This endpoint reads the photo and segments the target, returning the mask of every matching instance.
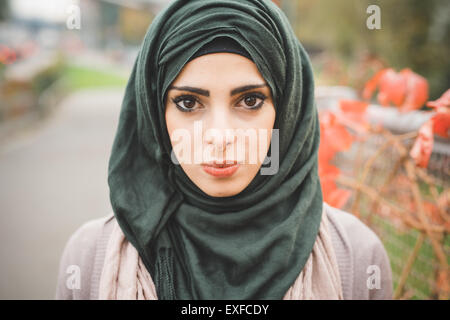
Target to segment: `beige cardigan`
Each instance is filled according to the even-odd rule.
[[[353,215],[330,206],[324,203],[325,209],[329,222],[333,245],[338,263],[344,299],[392,299],[392,274],[388,257],[382,244],[377,235]],[[87,222],[76,231],[70,238],[64,250],[60,263],[56,292],[56,299],[98,299],[98,293],[100,277],[103,266],[106,248],[112,229],[114,216],[111,212],[109,216]]]

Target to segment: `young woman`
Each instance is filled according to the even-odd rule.
[[[127,86],[110,160],[108,181],[113,212],[110,216],[89,222],[77,230],[68,243],[62,256],[56,298],[61,299],[390,299],[392,294],[391,271],[387,255],[378,237],[354,216],[324,204],[318,175],[319,122],[314,100],[314,85],[310,61],[281,10],[269,0],[175,1],[155,18],[146,35]],[[72,266],[76,266],[80,277],[77,284],[75,274],[67,273]]]

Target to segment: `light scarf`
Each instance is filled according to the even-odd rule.
[[[100,280],[99,300],[157,300],[156,288],[137,251],[126,239],[115,219],[114,226],[106,249],[105,260]],[[337,261],[330,234],[327,217],[324,212],[316,241],[312,251],[306,263],[304,268],[284,296],[283,300],[342,300],[343,296]]]

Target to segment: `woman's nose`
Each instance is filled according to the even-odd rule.
[[[206,143],[214,146],[214,149],[218,151],[222,151],[224,150],[235,141],[235,134],[233,126],[231,122],[231,115],[229,111],[224,108],[218,107],[217,106],[216,110],[212,111],[210,115],[205,121],[208,122],[203,126],[206,130],[205,135],[204,133]]]
[[[235,137],[234,130],[228,127],[226,128],[209,127],[205,133],[205,141],[208,145],[212,145],[216,151],[224,151],[228,147],[234,143]]]
[[[229,132],[232,129],[225,131],[227,132],[223,132],[220,130],[216,130],[212,129],[207,131],[205,141],[208,144],[213,146],[214,150],[221,152],[227,149],[233,143],[234,139],[234,134]]]

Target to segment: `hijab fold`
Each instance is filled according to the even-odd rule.
[[[303,269],[315,243],[322,215],[322,195],[317,171],[319,138],[318,114],[314,102],[314,87],[311,66],[305,51],[297,39],[287,19],[280,9],[269,0],[175,0],[155,18],[146,34],[132,70],[123,99],[118,126],[109,161],[108,176],[111,204],[117,221],[126,238],[136,250],[153,280],[158,299],[281,299]],[[257,175],[243,191],[232,197],[213,197],[206,194],[189,179],[180,166],[171,162],[171,144],[165,121],[165,93],[188,60],[203,46],[218,37],[230,37],[247,51],[271,90],[276,111],[274,128],[279,130],[279,171],[273,175]],[[268,152],[272,158],[272,141]]]

